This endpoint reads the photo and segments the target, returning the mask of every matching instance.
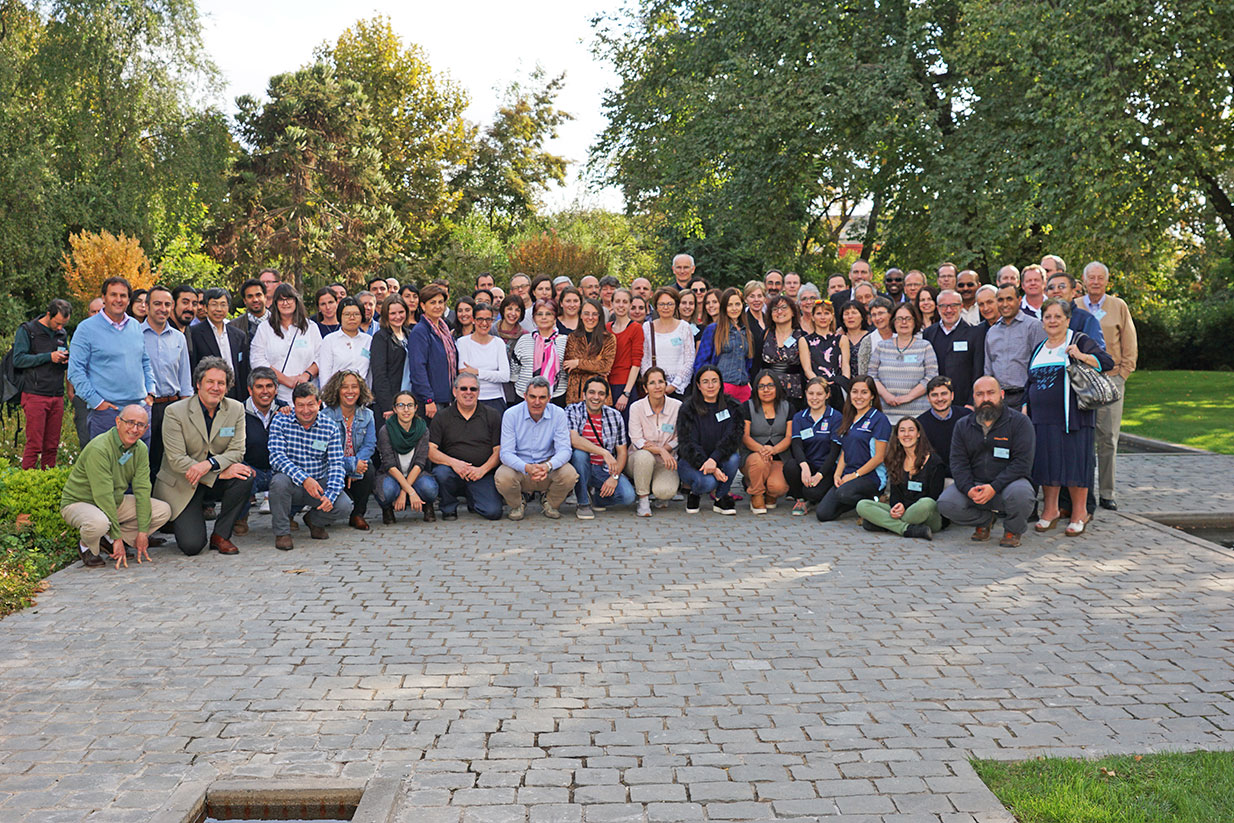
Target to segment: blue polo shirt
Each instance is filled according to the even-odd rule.
[[[812,417],[810,409],[806,408],[792,418],[793,438],[799,441],[807,462],[812,466],[820,466],[827,460],[833,444],[842,442],[837,432],[843,420],[842,413],[830,406],[825,406],[821,416],[817,421]]]
[[[866,463],[874,456],[877,442],[888,442],[892,432],[892,427],[888,418],[880,410],[872,408],[855,420],[841,440],[842,449],[846,470],[855,470]],[[885,466],[880,463],[876,470],[880,489],[885,487],[887,480],[887,472]]]

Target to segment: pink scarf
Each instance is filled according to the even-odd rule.
[[[451,333],[443,320],[439,319],[436,324],[429,320],[429,326],[440,339],[445,349],[448,365],[450,381],[452,382],[457,375],[457,350],[455,342]]]
[[[532,332],[535,343],[534,362],[540,364],[540,373],[549,383],[551,387],[555,385],[555,381],[559,366],[555,349],[555,341],[559,333],[555,331],[546,338],[542,336],[538,329]]]

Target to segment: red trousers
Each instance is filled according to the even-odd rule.
[[[35,468],[41,457],[41,468],[55,468],[58,448],[62,433],[62,421],[64,410],[64,396],[42,396],[22,392],[21,402],[26,422],[26,442],[21,463],[21,469]]]

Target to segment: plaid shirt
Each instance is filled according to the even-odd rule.
[[[628,444],[626,425],[620,413],[612,407],[604,405],[601,409],[601,428],[600,435],[602,447],[611,453],[615,455],[618,447]],[[583,435],[585,425],[589,428],[588,423],[588,414],[585,402],[580,402],[567,406],[566,411],[568,423],[571,430]]]
[[[341,431],[335,423],[319,412],[313,425],[306,429],[294,415],[274,414],[270,427],[268,445],[271,468],[290,477],[297,484],[302,484],[306,478],[312,477],[322,484],[326,496],[333,502],[343,490],[344,478],[344,463]]]

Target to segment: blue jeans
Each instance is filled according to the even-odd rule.
[[[735,452],[730,457],[718,463],[718,468],[727,476],[727,480],[719,482],[714,475],[704,475],[683,459],[678,459],[678,473],[681,481],[689,487],[692,494],[702,497],[714,492],[717,498],[729,495],[732,483],[740,464],[740,452]]]
[[[255,494],[268,491],[272,474],[271,470],[263,470],[253,469],[254,472],[253,483],[251,490],[251,494]],[[240,512],[239,519],[243,520],[247,519],[251,506],[251,500],[246,498],[243,504]]]
[[[503,502],[495,487],[495,473],[491,471],[479,480],[471,482],[465,481],[449,466],[442,464],[437,464],[432,467],[432,474],[439,488],[442,514],[455,514],[459,505],[459,497],[464,496],[471,511],[489,520],[497,520],[501,518],[503,510]]]
[[[374,488],[374,493],[383,509],[392,507],[403,487],[390,474],[384,473]],[[430,474],[422,472],[411,485],[424,504],[433,504],[438,498],[438,484],[434,477]]]
[[[601,486],[609,479],[610,474],[606,464],[595,465],[590,462],[591,455],[579,449],[574,449],[571,461],[579,477],[575,487],[577,506],[591,506],[590,493],[593,489],[598,492]],[[633,486],[623,474],[619,474],[616,488],[610,497],[597,496],[597,504],[604,507],[633,504],[636,495]]]

